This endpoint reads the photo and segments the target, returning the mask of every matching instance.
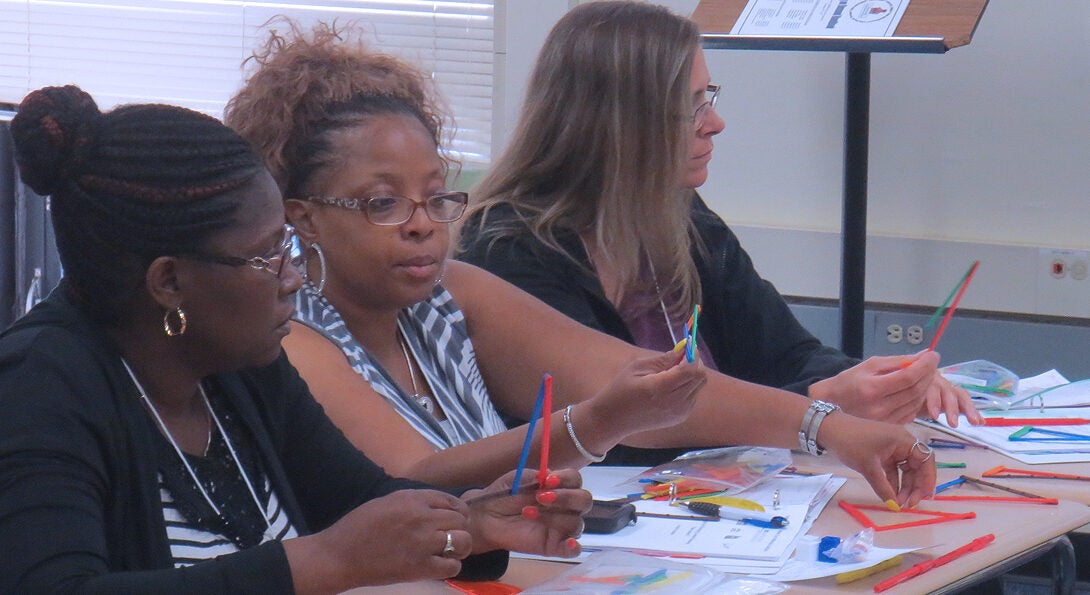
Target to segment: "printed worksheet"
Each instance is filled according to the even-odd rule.
[[[892,37],[910,0],[749,0],[741,15],[731,30],[732,35],[754,35],[884,37]]]

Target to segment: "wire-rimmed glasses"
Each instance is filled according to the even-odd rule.
[[[291,263],[291,255],[295,230],[290,224],[285,224],[283,237],[278,246],[278,254],[269,257],[257,256],[248,258],[233,256],[205,254],[188,254],[184,257],[235,267],[248,266],[254,269],[265,271],[280,278],[284,269],[284,263]]]
[[[695,110],[691,120],[695,129],[700,129],[703,125],[708,112],[715,109],[720,95],[720,85],[714,85],[710,84],[706,87],[704,100]]]

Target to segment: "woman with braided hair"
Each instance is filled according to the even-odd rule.
[[[57,290],[0,336],[0,552],[0,592],[180,592],[331,593],[362,585],[454,576],[496,577],[504,571],[507,548],[563,557],[579,553],[580,514],[591,504],[575,470],[551,473],[537,491],[470,504],[464,500],[482,492],[474,489],[459,496],[387,474],[347,441],[325,415],[282,352],[301,275],[289,261],[292,236],[275,183],[246,142],[215,119],[187,109],[161,105],[127,105],[103,114],[79,87],[45,87],[26,96],[11,124],[21,178],[36,192],[50,196],[57,243],[65,275]],[[509,490],[513,473],[490,488]]]

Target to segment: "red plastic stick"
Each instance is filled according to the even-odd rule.
[[[933,351],[958,305],[961,298],[971,281],[979,264],[979,261],[975,261],[961,286],[950,307],[945,314],[927,350]]]

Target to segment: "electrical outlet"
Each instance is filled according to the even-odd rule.
[[[911,325],[906,330],[906,340],[909,344],[918,345],[922,343],[924,338],[924,329],[919,325]]]
[[[902,326],[897,324],[891,324],[886,327],[886,338],[889,343],[896,344],[902,341],[904,333]]]
[[[1063,316],[1086,318],[1090,317],[1090,251],[1084,250],[1040,248],[1037,263],[1038,271],[1035,281],[1035,312]]]
[[[1087,260],[1077,259],[1071,262],[1068,267],[1068,272],[1071,278],[1078,281],[1086,280],[1088,275],[1088,264]]]

